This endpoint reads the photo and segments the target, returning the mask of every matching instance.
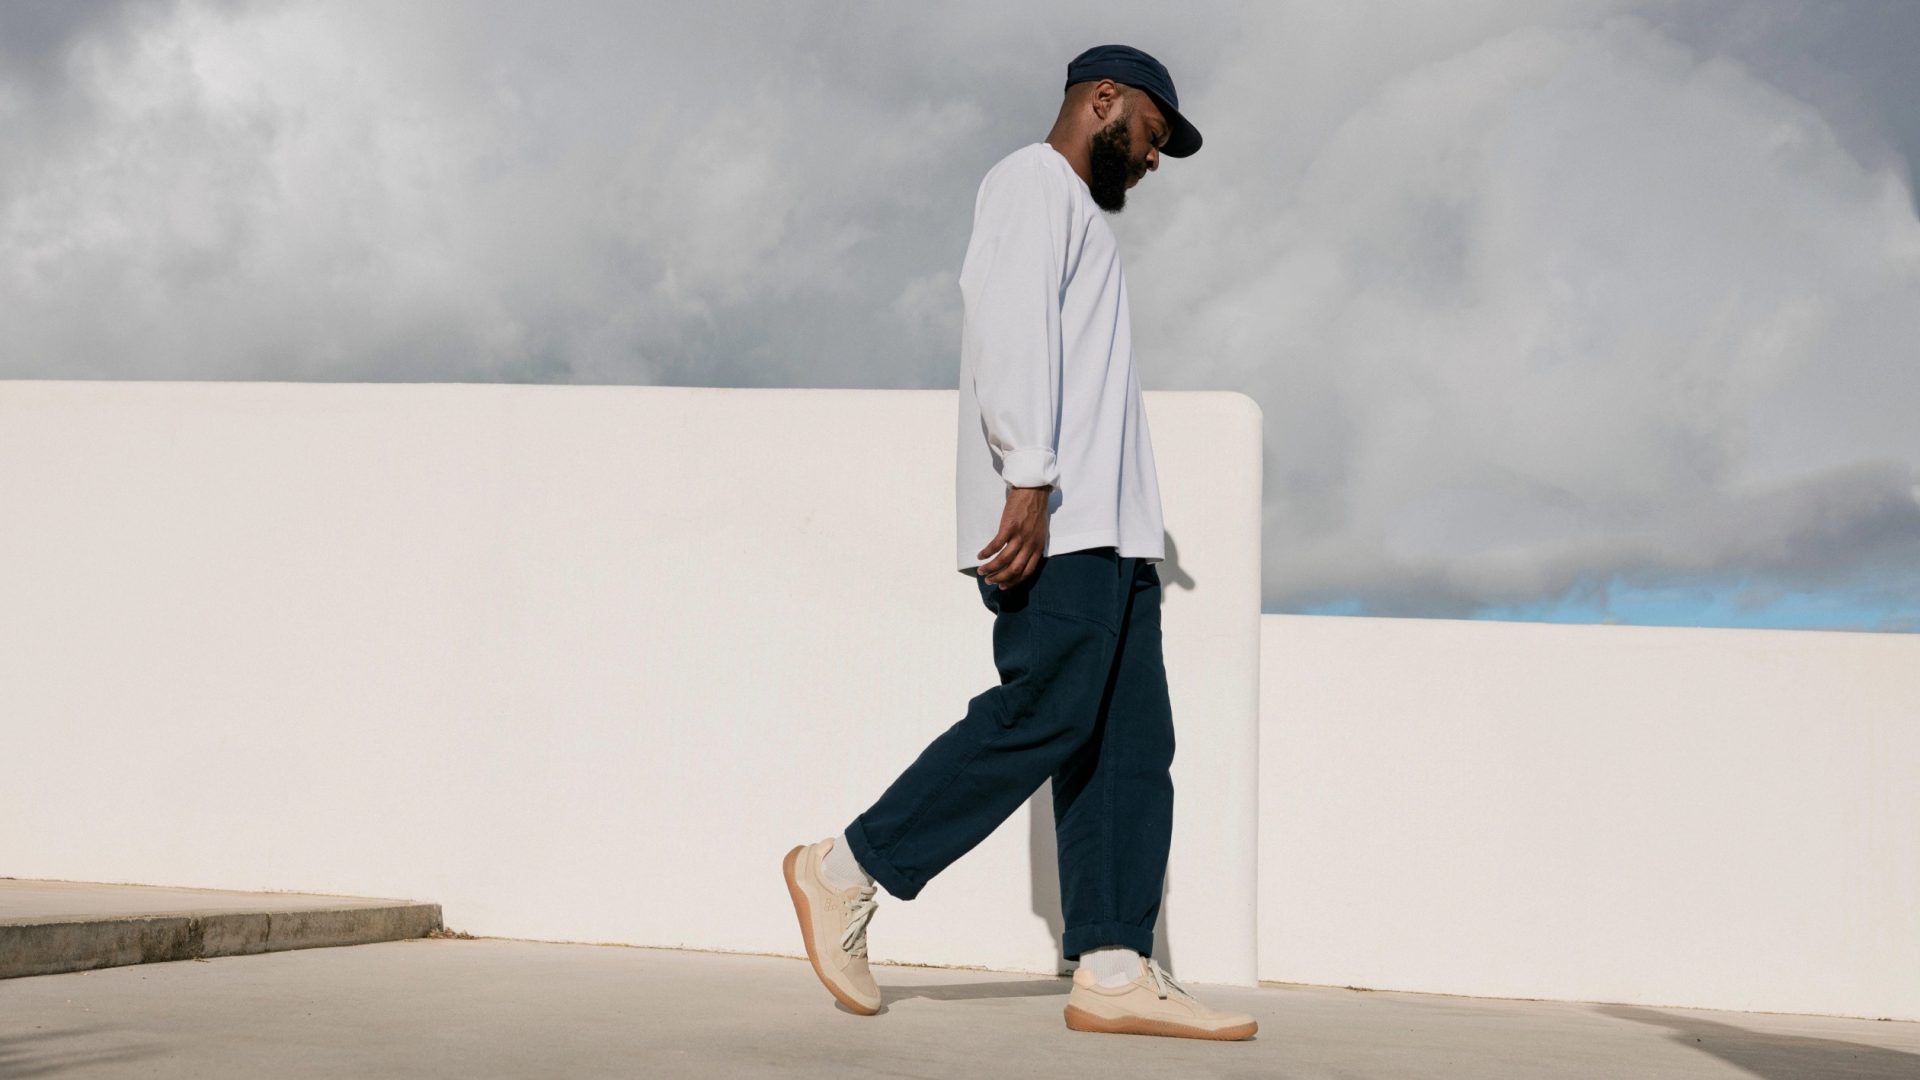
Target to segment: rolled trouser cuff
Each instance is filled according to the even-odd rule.
[[[1062,938],[1064,959],[1077,960],[1082,952],[1105,946],[1118,946],[1132,949],[1147,958],[1152,955],[1154,941],[1152,929],[1116,922],[1106,922],[1086,925],[1067,929]]]
[[[903,873],[876,851],[870,843],[861,819],[857,817],[843,829],[850,852],[863,869],[892,897],[902,900],[912,900],[919,892],[926,882],[916,880]]]

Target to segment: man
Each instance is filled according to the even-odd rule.
[[[1254,1017],[1210,1009],[1179,987],[1151,957],[1171,833],[1174,734],[1161,648],[1159,563],[1165,556],[1157,479],[1131,344],[1127,294],[1114,236],[1100,212],[1121,212],[1130,189],[1165,157],[1185,157],[1200,148],[1201,136],[1181,115],[1167,69],[1139,49],[1113,45],[1088,50],[1069,64],[1064,102],[1046,139],[1016,150],[991,168],[980,186],[960,284],[964,306],[956,493],[959,570],[974,573],[985,605],[994,613],[993,648],[1001,683],[970,700],[966,716],[933,741],[884,793],[837,836],[790,850],[782,866],[814,971],[837,999],[856,1014],[876,1013],[882,1000],[867,964],[866,934],[877,884],[904,901],[979,843],[1051,777],[1065,928],[1062,955],[1080,960],[1064,1011],[1074,1030],[1240,1040],[1255,1034]]]

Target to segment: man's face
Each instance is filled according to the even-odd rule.
[[[1089,164],[1092,180],[1089,186],[1098,205],[1107,212],[1116,213],[1124,209],[1127,191],[1148,172],[1158,169],[1159,149],[1170,135],[1170,127],[1150,96],[1136,91],[1123,97],[1119,112],[1108,126],[1094,133],[1091,139]]]

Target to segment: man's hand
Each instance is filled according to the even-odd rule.
[[[977,569],[978,576],[1001,588],[1011,588],[1024,582],[1035,573],[1046,546],[1048,531],[1047,503],[1053,488],[1049,485],[1035,488],[1009,488],[998,534],[976,555],[983,558],[998,550],[997,554]]]

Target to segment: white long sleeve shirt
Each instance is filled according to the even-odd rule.
[[[963,305],[956,486],[958,570],[969,573],[988,560],[977,553],[997,535],[1009,487],[1055,486],[1048,499],[1049,529],[1044,555],[1112,545],[1122,555],[1158,562],[1164,559],[1164,536],[1155,464],[1132,349],[1127,292],[1115,237],[1085,183],[1051,144],[1039,141],[1012,152],[990,169],[977,192],[972,233],[960,277]]]

